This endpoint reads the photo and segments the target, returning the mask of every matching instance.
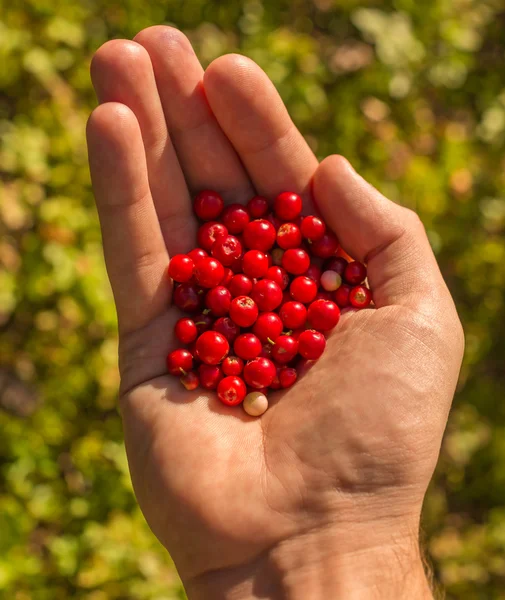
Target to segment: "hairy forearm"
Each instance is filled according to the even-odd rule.
[[[249,565],[205,574],[186,584],[189,600],[251,600],[255,599],[290,600],[324,600],[341,598],[347,600],[434,600],[426,575],[417,540],[387,543],[383,545],[371,546],[348,553],[341,552],[331,531],[307,535],[281,543]],[[370,531],[370,539],[375,535]]]

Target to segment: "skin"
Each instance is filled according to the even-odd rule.
[[[236,55],[221,56],[204,71],[185,36],[170,26],[145,29],[133,41],[114,40],[99,48],[90,68],[100,104],[90,116],[87,131],[91,172],[102,229],[105,259],[117,306],[120,333],[121,409],[130,468],[138,501],[153,532],[172,555],[190,599],[311,598],[432,598],[417,542],[423,497],[435,467],[463,355],[463,333],[456,311],[427,240],[423,225],[414,213],[389,201],[363,180],[343,157],[330,156],[319,165],[264,72],[249,59]],[[229,202],[245,202],[257,193],[272,198],[283,190],[302,192],[307,212],[315,205],[351,255],[368,263],[369,279],[377,309],[346,312],[329,340],[325,355],[289,390],[270,396],[270,409],[258,420],[248,416],[240,409],[224,407],[211,392],[187,392],[176,379],[166,375],[165,356],[178,345],[171,332],[179,313],[170,307],[171,289],[166,274],[169,256],[192,248],[197,225],[192,215],[191,198],[201,188],[215,189]]]

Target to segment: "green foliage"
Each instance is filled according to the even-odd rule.
[[[500,0],[297,0],[212,2],[208,0],[113,0],[0,0],[0,509],[0,597],[27,600],[82,598],[87,600],[128,599],[168,600],[184,596],[169,558],[150,533],[137,508],[129,481],[116,402],[117,387],[115,314],[103,264],[100,237],[89,181],[84,133],[86,119],[95,102],[88,73],[91,54],[108,38],[133,36],[142,27],[160,23],[172,23],[186,31],[205,64],[224,52],[238,51],[255,59],[273,79],[295,120],[318,155],[340,152],[389,197],[419,210],[459,308],[467,334],[466,359],[439,466],[426,503],[424,524],[427,554],[432,558],[436,577],[447,588],[449,598],[505,599],[505,411],[504,327],[505,247],[505,91],[503,72],[505,14]]]

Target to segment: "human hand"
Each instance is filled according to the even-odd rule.
[[[91,115],[87,130],[92,178],[100,217],[107,266],[117,306],[120,335],[121,407],[129,464],[138,501],[151,528],[172,555],[190,598],[238,598],[431,598],[418,547],[419,518],[424,495],[435,466],[462,359],[463,334],[456,310],[433,256],[423,227],[415,214],[390,202],[358,176],[345,160],[335,155],[319,163],[290,119],[273,85],[254,62],[237,55],[219,57],[204,73],[187,39],[175,29],[161,26],[144,30],[133,41],[113,40],[99,49],[92,63],[92,78],[101,104]],[[302,193],[308,212],[314,202],[349,254],[368,263],[369,279],[377,309],[345,314],[329,340],[325,354],[290,390],[277,393],[267,413],[257,420],[221,404],[212,392],[186,392],[177,380],[166,375],[165,356],[176,345],[171,332],[178,312],[170,306],[171,291],[166,274],[169,256],[192,248],[197,225],[192,215],[191,197],[202,188],[215,189],[228,201],[245,202],[257,192],[269,198],[286,189]]]

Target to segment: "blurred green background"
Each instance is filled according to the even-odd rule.
[[[436,577],[451,599],[505,599],[505,236],[505,4],[497,0],[414,0],[378,1],[338,0],[231,0],[221,2],[206,0],[0,0],[0,597],[11,600],[108,599],[168,600],[185,597],[169,558],[150,533],[136,505],[129,480],[117,410],[116,329],[115,314],[103,264],[100,237],[89,180],[84,133],[86,119],[95,102],[88,72],[91,54],[108,38],[131,37],[141,28],[158,23],[173,23],[187,33],[205,64],[223,53],[237,51],[255,59],[275,82],[298,126],[319,156],[339,151],[388,196],[419,211],[457,303],[467,335],[466,359],[439,466],[424,509],[424,543]]]

